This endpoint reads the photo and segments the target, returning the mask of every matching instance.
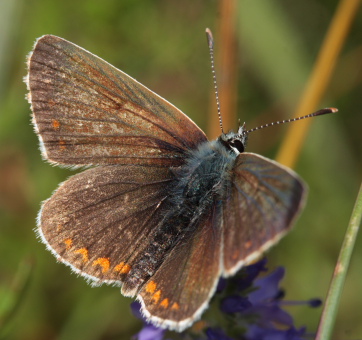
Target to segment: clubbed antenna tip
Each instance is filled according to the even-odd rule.
[[[325,108],[315,112],[311,115],[316,116],[330,113],[334,113],[338,112],[338,109],[336,108],[331,107],[329,108]]]
[[[210,49],[213,49],[214,45],[214,42],[212,33],[210,29],[208,28],[206,28],[206,34],[207,38],[208,46]]]

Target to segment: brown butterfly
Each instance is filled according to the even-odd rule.
[[[91,53],[59,37],[47,35],[38,39],[28,59],[29,72],[26,81],[29,90],[28,99],[31,105],[35,130],[39,137],[43,158],[54,164],[70,167],[94,166],[66,180],[42,206],[38,219],[38,234],[42,241],[57,258],[94,285],[109,284],[122,287],[120,292],[127,296],[137,296],[145,316],[156,325],[181,331],[191,325],[205,310],[221,276],[228,277],[258,257],[281,238],[291,227],[303,204],[305,197],[305,187],[301,180],[292,170],[256,154],[244,152],[248,133],[242,126],[237,132],[224,133],[216,140],[210,142],[194,122],[174,106],[127,75]],[[331,108],[321,113],[333,112]]]

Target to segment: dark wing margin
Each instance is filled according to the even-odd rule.
[[[221,271],[221,238],[222,232],[220,228],[220,210],[214,207],[211,212],[202,219],[196,229],[184,238],[170,253],[157,271],[144,286],[138,297],[142,306],[142,312],[147,318],[160,327],[181,331],[188,327],[201,316],[202,312],[206,309],[211,298],[215,291]]]
[[[29,89],[28,99],[32,107],[34,127],[39,136],[43,157],[53,163],[73,166],[119,164],[150,164],[168,167],[182,164],[185,150],[192,149],[207,139],[205,135],[192,120],[171,104],[124,73],[103,60],[78,46],[56,36],[47,35],[38,39],[28,59],[28,74],[25,80]]]
[[[169,207],[165,203],[173,177],[172,173],[168,169],[148,166],[115,166],[111,165],[92,168],[73,176],[59,186],[50,199],[46,200],[43,205],[38,217],[38,234],[49,250],[62,262],[71,267],[73,271],[85,277],[95,285],[106,283],[119,286],[132,267],[133,261],[137,254],[150,242],[153,233]]]
[[[306,194],[306,186],[297,174],[291,170],[273,161],[256,154],[248,153],[242,153],[237,158],[232,173],[231,187],[227,199],[223,204],[223,242],[224,276],[232,275],[243,266],[248,264],[258,258],[265,251],[280,240],[291,228],[295,219],[303,207]]]

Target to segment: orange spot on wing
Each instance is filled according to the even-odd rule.
[[[155,291],[157,286],[155,282],[153,281],[149,281],[151,282],[147,283],[146,288],[146,292],[149,293],[153,294]]]
[[[53,119],[52,122],[52,126],[54,130],[59,130],[60,126],[60,122],[57,120]]]
[[[85,248],[81,248],[75,251],[76,254],[81,254],[83,257],[83,262],[88,262],[89,259],[88,254],[88,250]]]
[[[66,148],[66,142],[63,140],[59,140],[59,143],[58,141],[60,148],[60,150],[65,150]]]
[[[165,300],[164,298],[160,304],[160,306],[165,307],[163,308],[167,308],[169,304],[169,302],[168,298],[165,298]]]
[[[109,258],[97,258],[97,259],[93,261],[92,266],[100,265],[102,268],[102,273],[106,273],[109,270],[110,264]]]
[[[172,307],[171,305],[171,310],[178,310],[180,308],[179,304],[175,302],[176,303],[173,303]]]
[[[126,274],[131,270],[131,266],[127,264],[125,264],[125,265],[121,271],[121,273]]]
[[[161,290],[158,290],[157,292],[153,294],[151,299],[157,304],[159,302],[161,295]]]
[[[131,266],[127,264],[123,263],[125,262],[120,262],[119,264],[114,267],[114,271],[118,272],[122,274],[126,274],[131,270]]]
[[[114,271],[120,272],[124,266],[125,264],[124,262],[120,262],[119,264],[114,267]]]
[[[72,246],[73,242],[72,239],[68,238],[69,239],[65,239],[64,242],[66,246],[66,250],[69,250]]]
[[[244,248],[248,249],[252,246],[252,242],[251,241],[247,241],[244,245]]]

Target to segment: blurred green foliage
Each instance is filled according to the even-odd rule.
[[[186,112],[204,130],[210,113],[216,114],[214,107],[209,108],[209,99],[212,82],[204,31],[206,26],[217,31],[219,16],[218,1],[130,0],[84,1],[0,0],[0,339],[127,339],[138,330],[140,323],[130,315],[129,306],[131,300],[121,296],[118,289],[110,287],[92,288],[63,265],[58,263],[37,239],[33,230],[40,202],[49,197],[58,184],[74,172],[52,167],[41,160],[37,138],[30,123],[30,107],[24,99],[26,89],[21,78],[26,75],[25,58],[37,37],[50,33],[67,39],[103,58],[132,76]],[[334,106],[339,108],[339,114],[316,118],[307,139],[296,170],[309,184],[310,190],[308,204],[294,231],[269,253],[270,267],[282,265],[288,270],[284,284],[288,299],[303,300],[312,297],[325,297],[338,253],[361,180],[362,131],[362,15],[359,11],[353,24],[325,98],[320,106]],[[239,1],[237,28],[239,36],[238,61],[238,115],[250,128],[258,124],[289,117],[296,105],[337,5],[337,0],[320,1],[316,0],[296,1],[279,0],[259,2]],[[362,272],[361,267],[362,241],[359,237],[353,256],[334,333],[334,338],[355,339],[362,337],[361,313],[362,301]],[[286,127],[278,127],[253,134],[247,150],[273,158],[282,139]],[[305,307],[290,307],[298,326],[306,325],[311,332],[316,331],[321,310],[311,310]]]

